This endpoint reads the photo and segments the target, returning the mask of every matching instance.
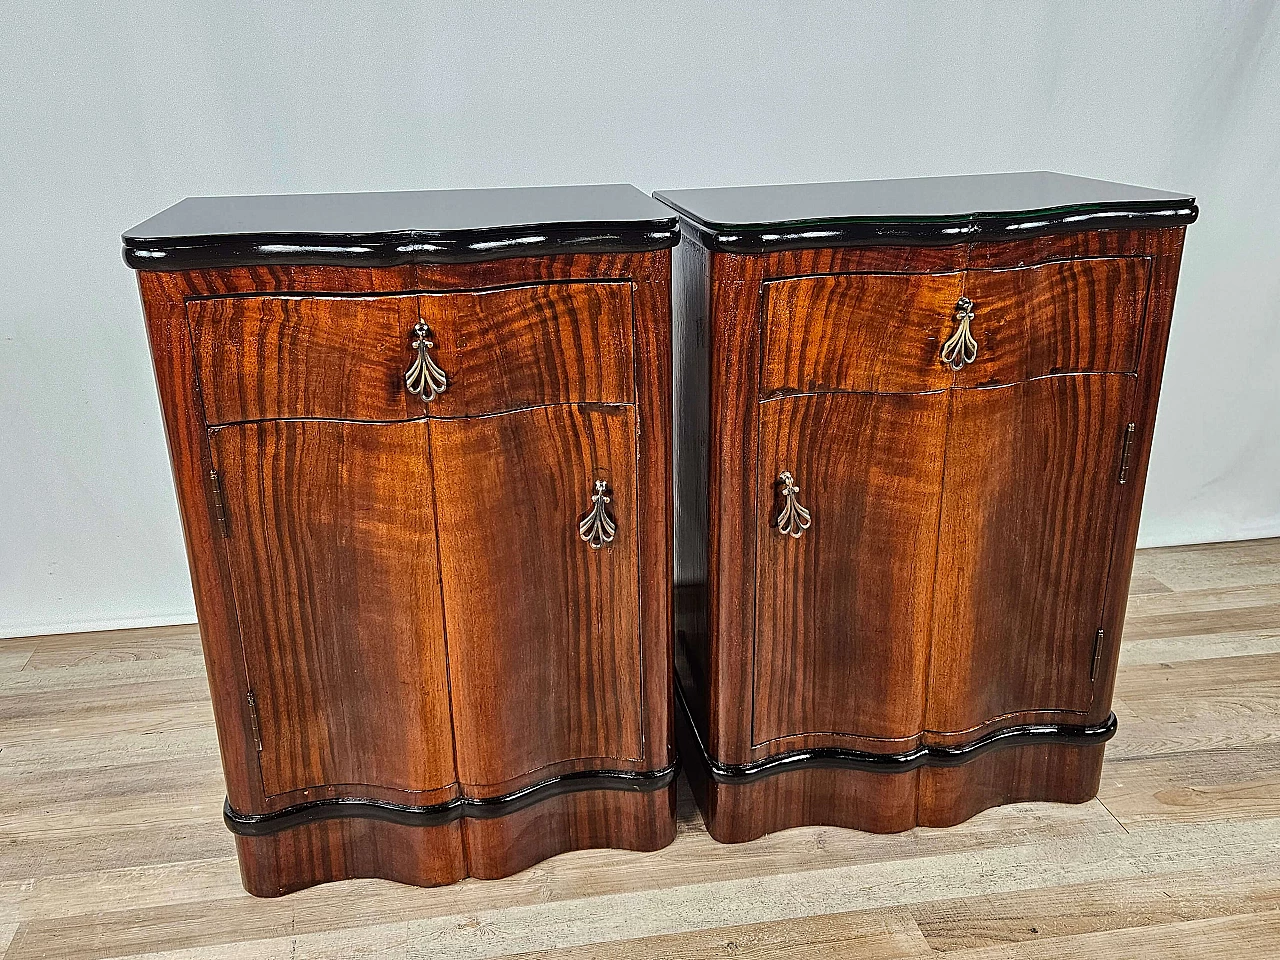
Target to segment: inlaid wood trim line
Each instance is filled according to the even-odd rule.
[[[943,246],[983,241],[1007,241],[1048,235],[1105,230],[1157,229],[1190,224],[1198,218],[1198,207],[1193,203],[1173,205],[1158,203],[1090,211],[1077,208],[982,216],[969,216],[913,221],[871,220],[767,225],[754,230],[734,225],[704,224],[681,216],[681,227],[711,252],[760,255],[778,251],[848,246],[904,245]]]
[[[493,819],[505,816],[551,798],[590,790],[615,790],[629,792],[654,792],[670,786],[678,771],[678,761],[655,771],[592,770],[556,776],[507,794],[489,798],[458,797],[442,803],[426,806],[413,806],[366,798],[329,798],[301,803],[268,814],[243,814],[235,811],[228,800],[224,802],[223,820],[231,833],[242,836],[263,836],[307,824],[339,818],[357,818],[377,820],[406,826],[427,827],[441,826],[465,817],[471,819]]]
[[[679,684],[675,684],[675,695],[693,731],[699,754],[698,759],[714,781],[723,784],[743,784],[758,781],[777,774],[799,769],[849,769],[878,773],[907,772],[923,766],[953,767],[963,765],[994,749],[1008,747],[1053,744],[1084,747],[1101,745],[1111,739],[1117,731],[1118,721],[1113,711],[1102,724],[1094,726],[1055,724],[1030,724],[1011,727],[979,738],[969,743],[955,746],[923,746],[899,753],[877,753],[841,748],[817,748],[789,751],[742,764],[725,764],[709,757],[700,732],[694,722]]]
[[[125,239],[123,261],[136,270],[174,272],[203,269],[273,265],[388,267],[410,264],[450,264],[473,263],[517,257],[543,257],[578,253],[601,254],[636,253],[673,248],[679,241],[679,227],[674,218],[669,226],[646,223],[634,226],[585,224],[547,228],[531,227],[443,234],[427,231],[346,235],[326,234],[249,234],[163,239]]]

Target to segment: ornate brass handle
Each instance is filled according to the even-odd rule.
[[[790,472],[785,470],[778,477],[783,503],[774,524],[779,534],[799,538],[811,525],[811,515],[798,501],[799,488]]]
[[[580,538],[594,550],[613,542],[616,531],[616,524],[606,508],[612,499],[607,495],[607,483],[603,480],[596,480],[594,484],[594,492],[591,498],[592,506],[586,517],[580,521],[578,529]]]
[[[417,357],[405,374],[405,384],[410,393],[420,397],[426,404],[434,401],[447,390],[448,381],[445,373],[433,360],[428,351],[434,347],[429,326],[425,323],[417,322],[413,329],[414,338],[410,346],[417,351]]]
[[[955,308],[954,317],[958,324],[954,332],[944,343],[941,350],[941,361],[957,371],[967,364],[973,363],[977,357],[978,345],[970,330],[970,325],[974,317],[973,302],[966,297],[960,297]]]

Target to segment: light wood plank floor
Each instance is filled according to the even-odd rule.
[[[989,811],[959,827],[877,836],[830,828],[801,828],[735,847],[711,842],[686,794],[676,843],[652,855],[593,850],[561,856],[512,878],[424,891],[377,880],[328,885],[274,901],[250,899],[240,888],[231,837],[219,821],[223,789],[197,633],[186,627],[0,641],[0,952],[6,960],[46,957],[280,958],[637,957],[1114,958],[1280,958],[1280,540],[1143,551],[1135,573],[1115,706],[1121,730],[1110,746],[1099,799],[1080,806],[1026,804]]]

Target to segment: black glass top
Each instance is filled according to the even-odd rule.
[[[955,242],[976,238],[1011,237],[1124,224],[1132,226],[1169,225],[1194,221],[1197,211],[1193,197],[1187,194],[1042,171],[905,179],[672,190],[658,191],[655,196],[693,222],[719,248],[815,245],[859,239],[900,239],[919,242]]]
[[[187,198],[123,233],[126,261],[142,269],[188,269],[203,266],[257,263],[347,263],[371,265],[417,262],[451,262],[578,250],[612,252],[663,248],[673,245],[678,236],[676,214],[630,184],[603,185]]]

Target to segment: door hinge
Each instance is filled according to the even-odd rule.
[[[220,475],[217,470],[210,470],[210,493],[214,515],[222,538],[229,538],[229,530]]]
[[[258,710],[254,693],[250,690],[246,694],[252,730],[252,734],[257,751],[261,752],[262,746]]]
[[[1105,638],[1105,629],[1099,629],[1096,633],[1092,660],[1090,678],[1092,683],[1096,677],[1099,661],[1102,651]]]
[[[1118,479],[1119,484],[1125,484],[1128,479],[1128,470],[1129,466],[1131,449],[1136,427],[1135,423],[1131,422],[1127,424],[1124,432],[1121,461]]]

